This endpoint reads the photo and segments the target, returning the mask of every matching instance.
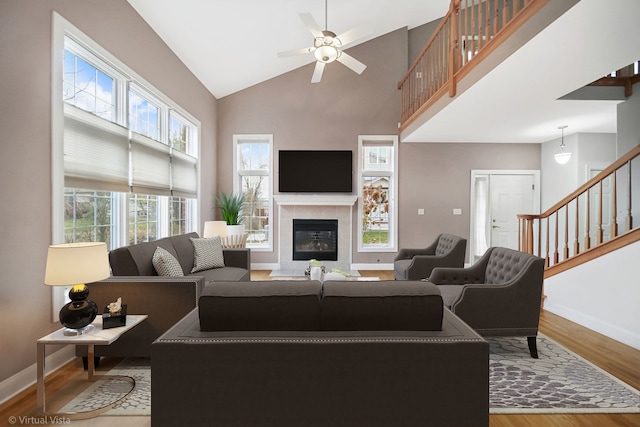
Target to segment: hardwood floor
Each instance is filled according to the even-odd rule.
[[[540,322],[540,332],[565,346],[606,371],[624,381],[636,389],[640,389],[640,351],[615,341],[553,314],[542,310]],[[561,414],[557,415],[490,415],[490,427],[640,427],[640,414]],[[48,407],[54,408],[63,404],[86,386],[86,374],[82,369],[81,364],[77,359],[47,377]],[[57,425],[38,422],[43,418],[36,415],[36,389],[33,385],[0,407],[0,426],[26,424]],[[117,417],[117,422],[120,427],[149,427],[151,423],[150,417]],[[71,425],[76,427],[91,426],[112,426],[116,419],[112,417],[99,417],[94,419],[82,421],[72,421]],[[393,271],[361,271],[362,276],[376,276],[382,279],[393,279]],[[269,271],[252,271],[252,280],[268,280]],[[107,370],[118,360],[104,359],[99,369]],[[36,420],[21,422],[21,417],[36,417]],[[16,423],[10,423],[10,417],[16,417]]]

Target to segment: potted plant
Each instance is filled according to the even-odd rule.
[[[227,225],[227,232],[229,236],[234,235],[244,235],[244,224],[242,224],[243,220],[242,211],[245,201],[245,193],[232,193],[228,196],[225,192],[220,192],[218,197],[215,198],[217,207],[220,211],[223,219]]]

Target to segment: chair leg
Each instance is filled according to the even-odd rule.
[[[529,336],[527,338],[529,350],[532,358],[538,358],[537,345],[536,340],[536,336]]]

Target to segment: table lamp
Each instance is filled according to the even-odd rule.
[[[227,225],[225,221],[205,221],[204,226],[203,237],[206,238],[219,236],[221,238],[225,238],[228,236],[227,229]]]
[[[73,285],[68,295],[71,301],[60,309],[59,317],[61,323],[65,328],[64,335],[82,335],[93,329],[92,323],[97,315],[97,307],[95,303],[88,299],[89,289],[85,284],[105,279],[110,276],[110,272],[106,244],[102,242],[79,242],[53,245],[49,245],[44,283],[50,286],[66,286]]]

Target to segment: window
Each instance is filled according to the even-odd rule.
[[[63,101],[110,121],[115,121],[115,98],[114,94],[115,82],[113,78],[73,52],[79,50],[77,46],[71,44],[64,50],[63,80]]]
[[[398,137],[394,136],[359,136],[359,143],[358,178],[360,183],[359,188],[359,215],[360,219],[358,229],[358,247],[361,252],[382,252],[395,251],[397,246],[397,229],[395,197],[397,190],[397,181],[396,177],[397,163],[396,156]]]
[[[254,249],[268,249],[272,248],[271,218],[272,207],[271,203],[272,197],[272,149],[273,135],[234,135],[235,158],[234,165],[234,191],[245,193],[245,203],[242,214],[244,218],[245,232],[248,232],[247,246]]]
[[[129,205],[128,209],[129,215],[129,245],[156,240],[158,236],[158,200],[157,196],[147,195],[133,194],[129,196]]]
[[[129,129],[135,132],[155,140],[160,140],[160,108],[155,105],[134,91],[129,91]]]
[[[111,215],[112,209],[112,194],[109,192],[103,192],[87,190],[71,189],[65,189],[64,202],[64,212],[65,224],[64,228],[65,242],[91,242],[95,241],[106,242],[109,250],[110,248],[112,221]]]
[[[54,93],[61,93],[61,98],[53,99],[52,162],[54,213],[53,218],[54,242],[105,241],[110,249],[198,230],[198,151],[199,125],[198,121],[63,18],[54,12],[54,53],[62,61],[53,63]]]

